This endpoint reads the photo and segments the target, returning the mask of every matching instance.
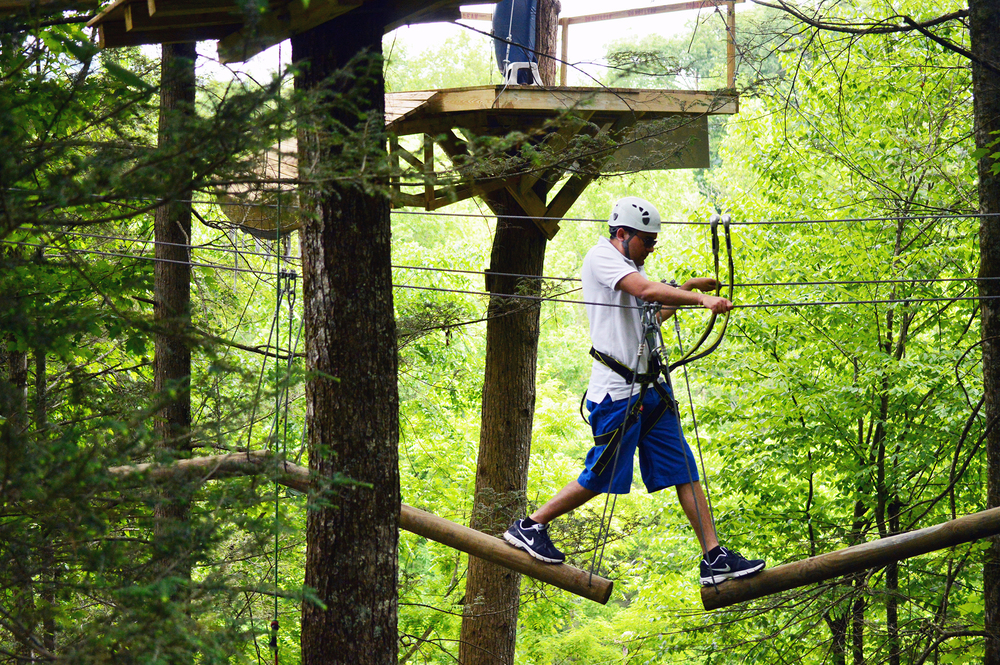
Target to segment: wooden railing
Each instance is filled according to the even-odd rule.
[[[726,6],[727,76],[727,88],[735,88],[735,64],[736,60],[735,37],[735,4],[745,0],[692,0],[692,1],[594,14],[559,18],[561,28],[560,85],[566,87],[568,70],[569,26],[572,25],[646,16],[665,13],[709,8],[714,10]],[[462,12],[461,17],[467,20],[492,21],[492,15],[487,13],[469,12]]]

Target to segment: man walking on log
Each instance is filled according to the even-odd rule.
[[[636,354],[643,337],[640,309],[643,301],[668,306],[699,305],[719,315],[732,309],[730,300],[704,293],[716,289],[715,278],[692,278],[679,288],[646,279],[643,263],[654,249],[662,221],[655,206],[637,197],[625,197],[614,204],[609,221],[609,238],[601,238],[584,259],[582,271],[583,295],[589,320],[594,362],[586,399],[596,443],[587,456],[583,473],[527,518],[516,520],[504,535],[508,543],[547,563],[562,563],[566,557],[552,544],[547,531],[550,522],[604,492],[628,494],[632,482],[634,453],[638,450],[642,479],[650,493],[675,486],[679,501],[701,544],[700,582],[704,585],[756,574],[766,566],[764,560],[748,560],[735,551],[720,546],[699,480],[696,462],[681,430],[672,393],[651,361],[648,346],[635,367]],[[671,316],[673,309],[665,309],[660,317]]]

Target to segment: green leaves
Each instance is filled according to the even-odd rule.
[[[44,31],[40,34],[42,40],[50,50],[56,53],[68,53],[72,55],[81,63],[89,63],[99,51],[86,37],[78,26],[67,26],[60,29],[49,31]]]
[[[147,83],[138,75],[112,61],[106,61],[103,65],[110,75],[127,86],[141,92],[151,92],[155,90],[153,86]]]

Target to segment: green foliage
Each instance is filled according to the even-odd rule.
[[[490,85],[499,82],[499,74],[494,58],[491,39],[470,31],[463,31],[446,39],[435,48],[415,53],[415,47],[395,36],[387,36],[383,43],[386,65],[386,91],[393,92],[420,90],[434,90],[461,87]]]

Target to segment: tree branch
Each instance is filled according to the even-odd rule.
[[[889,34],[909,31],[916,29],[933,27],[951,20],[966,18],[969,13],[967,9],[955,11],[921,23],[917,23],[907,16],[899,15],[887,18],[881,21],[867,24],[867,27],[859,27],[854,23],[831,23],[809,17],[783,0],[776,0],[776,4],[771,3],[760,0],[753,0],[756,4],[783,11],[812,27],[822,30],[858,35],[877,34]],[[887,23],[894,18],[900,18],[913,25],[902,25]]]

